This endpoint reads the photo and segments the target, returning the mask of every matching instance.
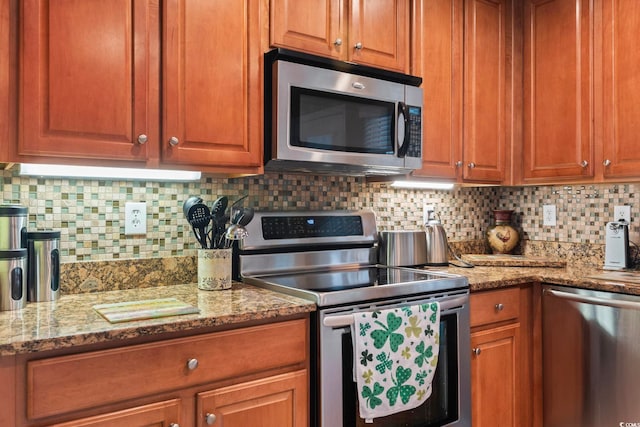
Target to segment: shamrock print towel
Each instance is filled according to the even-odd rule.
[[[358,394],[360,416],[367,421],[418,407],[427,400],[431,394],[431,383],[435,373],[439,354],[440,308],[437,302],[426,304],[410,306],[371,312],[355,313],[352,333],[354,349],[354,373]]]

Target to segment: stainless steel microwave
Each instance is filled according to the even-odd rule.
[[[422,89],[418,87],[421,78],[280,49],[265,54],[265,170],[280,171],[326,173],[352,175],[386,175],[405,174],[422,166]]]

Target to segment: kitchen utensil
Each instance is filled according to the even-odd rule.
[[[210,235],[210,248],[217,249],[222,247],[224,239],[225,226],[227,219],[225,214],[228,204],[228,198],[225,196],[221,196],[215,200],[212,206],[211,213],[213,224],[209,233]]]
[[[27,233],[28,265],[27,287],[28,291],[27,295],[28,301],[51,301],[58,299],[59,289],[59,276],[60,262],[59,249],[60,231],[37,231]]]
[[[414,231],[383,231],[379,232],[379,264],[390,266],[418,266],[427,264],[427,250],[426,235],[425,231],[419,230]]]
[[[27,207],[16,205],[0,205],[0,250],[8,250],[26,248],[27,214]]]
[[[211,221],[211,213],[209,208],[203,203],[196,203],[190,207],[187,213],[187,218],[191,226],[198,241],[203,249],[208,248],[207,239],[207,228]]]
[[[237,223],[243,227],[249,224],[253,218],[255,213],[254,209],[252,208],[243,208],[243,214],[239,219]]]
[[[203,199],[197,196],[190,196],[183,204],[183,212],[185,216],[186,218],[189,210],[194,204],[203,203]]]

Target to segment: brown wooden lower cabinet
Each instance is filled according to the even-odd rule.
[[[527,285],[472,293],[470,298],[471,320],[471,364],[472,426],[477,427],[540,427],[539,398],[540,393],[535,391],[539,385],[535,377],[540,372],[534,368],[533,341],[537,330],[534,326],[534,308],[533,299],[534,291],[539,291],[539,284],[528,284]]]
[[[131,427],[204,427],[209,425],[275,427],[306,427],[309,423],[308,337],[309,331],[308,316],[261,325],[111,348],[97,348],[69,354],[46,352],[15,356],[14,372],[3,363],[3,378],[15,377],[15,423],[16,427],[47,426],[68,427],[121,425]]]

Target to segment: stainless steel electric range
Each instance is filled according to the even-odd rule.
[[[319,307],[311,321],[311,425],[319,427],[337,427],[364,426],[364,420],[359,417],[356,392],[353,382],[353,355],[350,323],[354,313],[438,301],[441,307],[440,354],[431,397],[419,408],[376,419],[369,426],[412,426],[419,427],[454,426],[470,426],[470,369],[469,286],[465,277],[444,272],[378,265],[378,235],[374,213],[366,211],[283,211],[279,212],[257,212],[247,227],[248,235],[236,249],[235,255],[240,279],[247,283],[312,300]]]

